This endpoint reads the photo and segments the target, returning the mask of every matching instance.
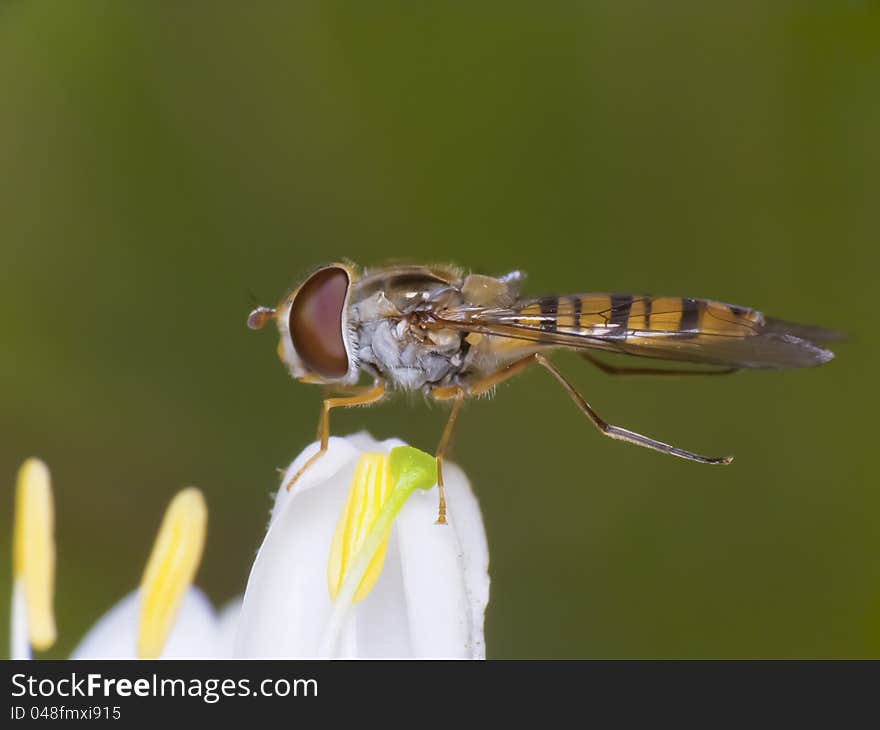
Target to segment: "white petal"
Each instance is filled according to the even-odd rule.
[[[346,436],[345,439],[348,443],[360,452],[372,452],[381,451],[381,442],[377,441],[368,431],[365,430]]]
[[[331,437],[328,444],[328,451],[306,470],[290,490],[285,489],[287,484],[308,459],[318,451],[319,443],[315,442],[306,447],[291,464],[283,475],[275,500],[269,524],[273,523],[280,512],[295,496],[331,479],[343,468],[355,459],[361,451],[351,444],[347,438]]]
[[[136,589],[123,598],[96,622],[73,652],[71,659],[137,659],[137,637],[140,608],[140,590]],[[211,658],[217,655],[218,625],[213,609],[203,592],[193,587],[184,595],[170,635],[160,658]]]
[[[478,504],[462,471],[455,464],[443,463],[448,507],[448,525],[435,525],[437,505],[436,490],[418,491],[407,500],[396,521],[399,538],[409,625],[414,656],[444,658],[485,658],[483,623],[489,593],[488,548]]]
[[[218,618],[217,658],[229,658],[233,657],[236,636],[240,619],[242,604],[242,595],[231,600],[220,610]]]
[[[191,587],[183,599],[174,624],[160,659],[213,658],[219,656],[219,625],[217,616],[208,598],[199,588]]]
[[[354,607],[352,624],[357,627],[357,656],[363,658],[406,658],[415,656],[410,634],[403,580],[398,531],[393,526],[382,571],[372,590],[363,601]]]
[[[136,589],[117,603],[95,623],[72,653],[71,659],[104,658],[111,659],[120,658],[134,658],[136,654],[136,640],[140,602],[140,592]]]
[[[235,651],[235,656],[304,658],[316,656],[322,632],[332,608],[327,585],[327,563],[332,536],[346,496],[359,452],[342,439],[331,439],[330,450],[300,480],[309,479],[306,490],[299,481],[288,494],[281,486],[268,531],[251,571],[244,597]],[[290,468],[294,471],[313,448],[309,447]],[[321,481],[311,472],[322,464]]]
[[[449,481],[445,488],[450,508],[450,523],[457,535],[461,551],[466,589],[471,610],[471,656],[475,659],[485,659],[484,623],[490,588],[488,542],[478,501],[465,474],[456,464],[444,462],[444,479]]]
[[[13,584],[11,604],[10,629],[10,659],[26,660],[31,658],[30,642],[27,621],[27,612],[26,599],[22,579],[15,579]]]
[[[371,593],[353,608],[340,634],[336,655],[344,657],[484,657],[482,618],[488,598],[488,553],[478,506],[460,469],[450,464],[447,469],[450,526],[435,526],[436,491],[414,493],[402,509],[391,532],[384,568]],[[289,494],[280,491],[268,532],[253,567],[243,602],[235,656],[305,658],[318,656],[319,645],[333,608],[327,589],[326,569],[331,540],[361,451],[387,451],[404,443],[397,439],[377,442],[364,432],[344,439],[331,439],[330,450],[301,479]],[[313,444],[290,466],[288,478],[317,447]],[[327,459],[321,474],[311,472]]]

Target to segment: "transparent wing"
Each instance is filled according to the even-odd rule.
[[[533,342],[541,345],[577,349],[597,349],[659,359],[745,368],[785,369],[815,366],[833,359],[833,353],[822,347],[821,343],[843,339],[839,333],[812,326],[801,325],[767,317],[753,309],[708,300],[673,297],[656,297],[615,294],[580,294],[523,300],[508,308],[487,308],[467,307],[435,313],[438,325],[494,336],[498,347],[505,347],[505,341]]]

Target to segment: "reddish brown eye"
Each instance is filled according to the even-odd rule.
[[[327,378],[341,378],[348,372],[348,359],[343,338],[342,317],[349,281],[348,273],[340,267],[330,267],[317,272],[301,286],[292,303],[289,318],[290,332],[294,347],[305,365],[310,371]]]

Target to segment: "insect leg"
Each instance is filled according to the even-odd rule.
[[[734,367],[719,369],[696,369],[692,370],[651,368],[623,367],[615,367],[604,362],[600,359],[587,352],[579,352],[579,356],[605,373],[611,375],[673,375],[677,376],[684,375],[724,375],[736,372],[740,369]]]
[[[502,383],[529,367],[539,363],[539,357],[538,352],[524,357],[506,366],[471,384],[468,388],[468,395],[480,395],[490,390],[496,386]]]
[[[440,386],[432,388],[431,395],[436,401],[453,400],[452,408],[436,451],[439,500],[437,524],[446,524],[446,504],[443,480],[442,467],[443,458],[448,448],[461,405],[466,395],[478,395],[487,391],[502,382],[512,377],[522,370],[536,363],[535,355],[530,355],[509,365],[470,385],[467,390],[458,385],[452,386]]]
[[[600,432],[612,439],[624,441],[660,452],[696,462],[712,464],[728,464],[733,460],[733,456],[719,457],[708,457],[689,452],[617,426],[607,423],[599,416],[555,366],[540,353],[536,353],[534,357],[539,364],[549,371],[562,386],[584,414],[590,419]]]
[[[443,458],[448,447],[461,405],[465,395],[465,390],[459,386],[434,387],[431,391],[432,397],[437,400],[453,400],[452,408],[435,454],[437,462],[437,481],[439,498],[437,524],[446,524],[446,504],[443,479],[442,466]]]
[[[497,385],[507,380],[523,370],[538,363],[537,354],[533,354],[522,358],[469,385],[466,390],[459,386],[447,386],[432,388],[431,395],[437,400],[454,400],[453,406],[436,453],[438,464],[438,490],[440,494],[440,502],[437,522],[444,525],[446,521],[446,506],[442,478],[442,460],[449,443],[462,401],[466,395],[479,395],[488,391]]]
[[[339,407],[349,407],[372,404],[380,400],[385,394],[385,383],[377,380],[372,386],[365,389],[359,394],[347,397],[340,397],[328,398],[323,401],[322,412],[318,426],[317,437],[320,442],[320,449],[312,456],[303,465],[286,484],[286,489],[289,490],[308,468],[318,460],[327,451],[329,439],[329,414],[331,409]]]

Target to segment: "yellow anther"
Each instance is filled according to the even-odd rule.
[[[202,492],[193,486],[178,492],[167,508],[141,582],[141,608],[139,624],[137,649],[139,658],[159,658],[171,629],[182,598],[191,584],[201,561],[207,528],[207,508]]]
[[[375,521],[392,490],[388,454],[365,453],[359,459],[348,495],[333,536],[328,563],[328,587],[331,598],[336,599],[345,578],[346,573],[353,560],[360,550]],[[381,573],[388,544],[388,533],[386,533],[379,548],[375,553],[357,589],[353,601],[358,602],[367,596]]]
[[[46,650],[54,644],[56,637],[56,629],[53,604],[55,562],[54,525],[54,510],[49,469],[42,461],[32,458],[24,463],[18,473],[15,501],[15,513],[13,527],[13,580],[24,592],[29,641],[36,650]]]

